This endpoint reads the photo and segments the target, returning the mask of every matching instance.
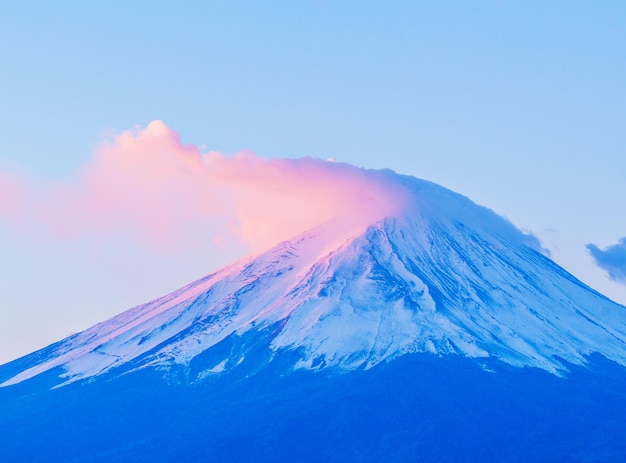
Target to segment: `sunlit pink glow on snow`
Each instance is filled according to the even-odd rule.
[[[38,233],[72,238],[86,234],[129,237],[155,249],[181,247],[199,239],[210,245],[223,246],[244,244],[252,251],[259,251],[335,217],[342,217],[355,231],[395,212],[403,200],[399,187],[388,184],[380,174],[344,164],[314,159],[262,159],[247,151],[231,156],[215,152],[203,153],[195,146],[182,144],[177,133],[160,121],[154,121],[145,128],[123,132],[98,148],[90,161],[80,172],[75,181],[37,184],[0,172],[0,216],[28,234]]]

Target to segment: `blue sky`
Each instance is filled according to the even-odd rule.
[[[289,158],[308,156],[328,158],[370,168],[387,168],[436,182],[461,193],[509,218],[514,224],[537,235],[558,263],[592,286],[618,301],[626,304],[626,287],[597,267],[586,245],[600,253],[626,236],[626,153],[626,4],[620,2],[226,2],[21,2],[0,2],[0,170],[22,172],[44,181],[75,178],[104,138],[160,118],[180,134],[183,142],[227,153],[250,150],[262,157]],[[0,361],[20,355],[199,277],[237,255],[199,248],[194,251],[159,254],[124,243],[105,242],[95,251],[93,243],[48,239],[33,241],[0,224]]]

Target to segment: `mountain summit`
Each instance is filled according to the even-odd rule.
[[[356,213],[370,222],[338,216],[259,255],[240,260],[163,297],[134,308],[46,348],[0,367],[0,450],[7,461],[51,462],[168,461],[605,461],[626,461],[626,309],[586,286],[546,257],[535,237],[522,233],[502,217],[465,197],[429,182],[381,170],[373,174],[394,187],[398,200],[387,215]]]

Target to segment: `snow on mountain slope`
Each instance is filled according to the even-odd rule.
[[[364,229],[338,218],[255,257],[236,262],[169,295],[134,308],[41,351],[37,362],[4,382],[0,386],[14,385],[58,366],[64,369],[62,384],[95,377],[121,366],[166,368],[171,365],[189,365],[194,358],[229,337],[259,333],[268,327],[278,327],[269,343],[270,359],[285,351],[297,351],[297,360],[291,368],[318,369],[332,367],[344,370],[367,368],[408,353],[425,352],[462,355],[473,358],[494,357],[517,367],[537,367],[560,375],[566,368],[564,362],[584,364],[588,355],[595,352],[626,366],[626,308],[611,301],[581,283],[542,254],[535,239],[518,231],[509,222],[462,196],[432,183],[388,172],[384,174],[408,191],[408,200],[397,213]],[[219,374],[239,366],[247,353],[240,352],[217,359],[204,375]]]

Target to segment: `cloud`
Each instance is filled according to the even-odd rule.
[[[594,244],[591,243],[586,246],[594,259],[597,266],[598,266],[607,272],[610,279],[621,283],[626,284],[626,237],[620,239],[618,243],[607,247],[603,250]]]
[[[27,187],[26,182],[20,179],[15,175],[0,171],[0,217],[4,217],[10,219],[15,219],[24,205],[25,192]]]
[[[245,151],[232,156],[214,152],[203,153],[195,146],[182,144],[177,133],[160,121],[153,121],[147,127],[123,132],[98,148],[73,181],[38,182],[0,171],[0,218],[21,233],[40,238],[53,236],[71,239],[84,236],[110,237],[122,236],[153,249],[174,249],[191,244],[217,246],[243,245],[252,251],[259,251],[335,217],[343,217],[355,227],[363,227],[393,212],[401,203],[402,193],[386,181],[384,175],[345,164],[309,158],[299,159],[264,159]]]

